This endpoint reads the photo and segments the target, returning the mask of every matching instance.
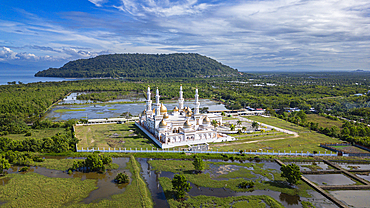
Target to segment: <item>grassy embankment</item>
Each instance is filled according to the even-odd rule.
[[[338,139],[329,137],[325,135],[312,131],[307,128],[303,127],[297,125],[274,117],[268,117],[252,116],[246,118],[253,120],[274,126],[293,131],[298,133],[300,135],[297,137],[286,137],[282,139],[270,141],[262,141],[254,143],[249,143],[232,145],[220,147],[219,148],[220,151],[227,151],[235,149],[247,150],[251,150],[268,149],[272,152],[273,150],[278,151],[290,151],[294,152],[296,151],[301,152],[301,151],[305,152],[310,151],[308,152],[318,151],[324,152],[327,151],[323,148],[319,147],[319,143],[331,143],[342,142]]]
[[[85,204],[81,202],[84,198],[88,197],[89,193],[97,188],[95,179],[88,179],[82,180],[79,178],[52,178],[43,176],[35,173],[15,174],[10,174],[4,177],[10,178],[7,184],[0,186],[0,201],[7,202],[1,207],[124,207],[153,207],[153,204],[149,190],[140,175],[140,164],[131,156],[129,163],[128,161],[127,167],[132,174],[131,178],[131,182],[123,193],[111,196],[110,199],[104,199],[95,203]],[[55,167],[62,167],[63,163],[65,166],[64,161]]]
[[[35,138],[42,139],[42,138],[55,136],[58,132],[64,133],[66,130],[65,128],[56,128],[38,129],[31,129],[30,127],[29,131],[31,134],[31,136],[25,136],[25,134],[10,134],[2,136],[3,137],[5,137],[16,140],[23,140],[26,138]]]
[[[151,160],[149,162],[154,170],[167,171],[177,173],[184,174],[188,180],[198,186],[214,188],[227,188],[235,191],[242,192],[249,191],[253,189],[266,190],[272,190],[277,191],[291,195],[298,195],[308,197],[310,197],[306,191],[311,188],[308,185],[302,182],[298,185],[298,189],[291,188],[284,182],[280,175],[280,171],[263,168],[263,163],[236,163],[214,162],[206,162],[206,169],[210,169],[210,165],[214,165],[222,167],[218,171],[223,169],[224,173],[217,175],[211,175],[210,173],[194,174],[193,173],[194,168],[191,161],[165,160]],[[233,197],[219,198],[208,196],[189,197],[186,201],[181,202],[174,199],[174,194],[172,190],[171,180],[166,177],[161,177],[159,180],[164,190],[167,200],[171,207],[184,207],[188,206],[193,207],[223,206],[228,205],[233,202],[238,205],[236,207],[244,205],[244,207],[254,207],[265,206],[264,202],[271,207],[282,207],[282,205],[274,199],[268,196],[253,196]],[[242,178],[248,178],[255,181],[255,187],[251,189],[242,189],[238,187],[240,183],[246,179]],[[271,181],[260,181],[256,176],[266,177]],[[232,165],[239,166],[239,169],[234,170],[228,169]],[[228,178],[228,180],[216,180],[222,178]],[[253,167],[253,170],[245,169]]]
[[[33,166],[44,167],[48,169],[61,170],[65,171],[72,167],[74,161],[83,161],[83,159],[46,159],[42,162],[34,162]],[[119,165],[115,163],[112,163],[108,165],[104,165],[106,166],[106,169],[118,169],[119,167]]]
[[[334,120],[321,116],[317,114],[307,114],[307,121],[310,122],[317,123],[319,124],[319,128],[320,127],[326,128],[324,127],[331,128],[332,126],[336,126],[341,129],[344,122],[340,120]]]
[[[106,124],[83,126],[79,126],[75,127],[76,137],[81,141],[77,144],[79,149],[84,148],[93,148],[93,146],[96,150],[99,146],[100,149],[117,148],[136,149],[144,148],[152,149],[153,147],[157,147],[153,142],[132,123],[127,123],[125,124]]]

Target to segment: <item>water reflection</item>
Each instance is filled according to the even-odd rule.
[[[51,119],[58,121],[62,120],[75,119],[85,119],[87,115],[88,119],[102,119],[112,117],[118,117],[124,112],[129,112],[133,115],[139,115],[145,108],[146,103],[128,103],[124,104],[97,104],[75,105],[58,105],[54,106],[51,110],[46,113],[45,117]],[[203,99],[199,101],[201,102],[200,108],[207,107],[211,110],[226,110],[224,105],[211,100]],[[167,109],[172,110],[179,103],[171,102],[165,102]],[[187,101],[183,104],[193,109],[194,105],[193,101]]]

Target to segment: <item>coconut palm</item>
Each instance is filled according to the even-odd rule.
[[[237,123],[238,126],[241,126],[242,122],[243,121],[238,120]]]
[[[256,131],[258,129],[259,125],[259,123],[255,121],[253,121],[252,124],[252,129],[253,127]]]
[[[217,127],[218,126],[218,122],[216,120],[212,120],[211,123],[214,127]]]

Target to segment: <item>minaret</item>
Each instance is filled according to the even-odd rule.
[[[199,110],[200,104],[198,101],[199,95],[198,94],[198,90],[196,87],[195,100],[195,104],[194,102],[195,107],[194,114],[197,115],[199,114]]]
[[[183,110],[184,101],[183,96],[182,85],[180,86],[179,97],[178,101],[179,105],[179,109],[180,111]]]
[[[147,112],[151,112],[152,110],[152,102],[151,97],[150,86],[148,86],[147,94],[147,98],[146,102],[147,106]]]
[[[161,104],[159,102],[159,97],[160,99],[159,92],[158,88],[157,87],[156,94],[156,111],[155,112],[156,116],[159,116],[160,114],[160,108]]]

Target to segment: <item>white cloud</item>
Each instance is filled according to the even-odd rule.
[[[105,2],[105,0],[87,0],[90,2],[94,4],[95,6],[100,7],[103,5],[101,4]]]
[[[6,47],[2,47],[2,50],[0,52],[0,61],[11,60],[17,59],[17,53],[13,52],[13,51]]]

